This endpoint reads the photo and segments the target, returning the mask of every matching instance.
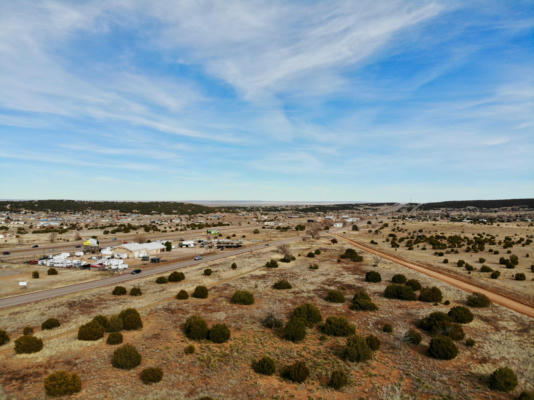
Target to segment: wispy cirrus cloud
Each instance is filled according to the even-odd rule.
[[[512,7],[500,2],[420,1],[394,0],[387,3],[372,1],[293,2],[271,1],[133,1],[106,2],[92,0],[80,4],[61,0],[0,2],[0,126],[2,163],[16,170],[25,162],[86,177],[87,169],[96,169],[99,177],[109,166],[110,178],[91,181],[108,185],[112,198],[122,189],[118,182],[159,182],[163,175],[177,187],[159,195],[201,199],[206,191],[200,182],[236,197],[258,196],[266,186],[282,200],[299,193],[291,182],[298,182],[310,193],[326,197],[335,190],[337,200],[352,199],[363,194],[346,182],[358,182],[379,193],[387,193],[369,182],[371,178],[403,194],[397,183],[448,181],[478,182],[495,181],[498,189],[510,175],[525,183],[534,167],[531,154],[534,150],[534,70],[534,55],[528,39],[534,28],[534,10],[526,2]],[[230,190],[212,176],[224,176]],[[10,180],[14,192],[23,190]]]

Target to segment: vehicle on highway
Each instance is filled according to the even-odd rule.
[[[203,256],[199,255],[197,256],[195,256],[194,259],[195,261],[202,260],[203,258]]]
[[[140,269],[136,269],[132,271],[131,274],[133,274],[133,275],[141,273],[143,271]]]
[[[5,251],[1,254],[5,255],[9,255],[11,253],[9,251]]]
[[[74,247],[78,248],[81,248],[81,245],[77,245]]]
[[[265,243],[265,246],[269,246],[270,244],[269,243]]]
[[[115,237],[111,240],[116,241],[118,239]]]
[[[34,248],[38,248],[39,246],[40,245],[35,244],[31,247]]]

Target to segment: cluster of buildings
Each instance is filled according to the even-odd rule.
[[[50,255],[46,258],[40,259],[37,263],[44,266],[58,268],[84,268],[118,270],[123,270],[128,268],[128,264],[126,264],[122,258],[114,258],[107,256],[102,257],[92,256],[89,261],[81,259],[85,253],[80,251],[73,254],[72,258],[70,253],[66,252],[55,255]]]

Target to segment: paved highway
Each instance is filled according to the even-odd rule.
[[[292,237],[294,238],[285,239],[239,249],[229,251],[225,251],[214,255],[206,256],[200,261],[190,260],[152,268],[135,275],[128,273],[107,278],[51,289],[14,296],[0,299],[0,309],[16,306],[69,294],[73,294],[79,292],[118,284],[154,275],[166,273],[177,269],[230,257],[266,248],[267,245],[276,246],[297,240],[301,237]]]
[[[16,260],[29,260],[46,254],[57,253],[64,251],[75,251],[84,250],[81,248],[76,248],[76,246],[82,246],[83,240],[78,241],[41,244],[38,248],[28,247],[1,248],[0,250],[0,262],[12,262]],[[187,238],[201,234],[205,234],[206,229],[176,232],[159,232],[148,234],[143,232],[141,235],[148,239],[154,240],[165,239],[175,240],[182,237]],[[121,244],[125,241],[131,241],[138,235],[135,233],[121,236],[117,234],[117,240],[108,239],[100,241],[100,247],[113,246],[117,246]],[[241,231],[256,229],[257,226],[246,227],[232,226],[213,227],[222,232],[229,230],[238,229]],[[1,254],[3,251],[9,251],[10,255],[5,255]]]

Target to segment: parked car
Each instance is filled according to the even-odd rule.
[[[204,259],[203,258],[203,256],[202,255],[198,255],[194,257],[195,262],[196,261]]]
[[[78,248],[81,248],[81,245],[77,245],[74,247]]]
[[[133,275],[141,273],[143,271],[140,269],[136,269],[132,271],[131,274],[133,274]]]
[[[31,247],[34,248],[38,248],[39,246],[40,245],[35,244]]]
[[[11,253],[9,251],[5,251],[1,254],[5,255],[9,255]]]
[[[160,262],[160,258],[158,257],[154,257],[150,259],[150,262],[153,263],[158,263]]]

